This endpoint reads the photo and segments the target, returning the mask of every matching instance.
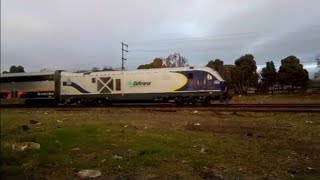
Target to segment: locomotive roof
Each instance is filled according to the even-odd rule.
[[[160,68],[146,69],[142,69],[123,71],[109,71],[91,72],[89,71],[84,73],[80,73],[64,72],[62,72],[66,74],[65,75],[73,76],[75,75],[79,76],[86,75],[98,76],[103,75],[110,75],[127,74],[131,74],[149,72],[157,72],[162,73],[160,72],[179,71],[184,71],[188,70],[192,71],[197,70],[201,70],[211,72],[218,80],[223,81],[223,80],[218,72],[208,67],[179,67],[177,68]]]
[[[34,76],[41,76],[50,75],[54,75],[54,72],[23,72],[19,73],[9,73],[1,74],[0,76],[1,78],[8,77],[19,77]]]
[[[99,74],[103,73],[112,74],[116,74],[121,73],[121,74],[142,72],[158,72],[175,71],[192,70],[198,70],[213,71],[217,72],[216,71],[210,68],[206,67],[177,67],[173,68],[160,68],[142,69],[131,70],[119,71],[108,71],[92,72],[88,72],[86,73],[95,74]]]

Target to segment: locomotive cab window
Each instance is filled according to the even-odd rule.
[[[213,80],[213,76],[210,74],[207,75],[207,80]]]
[[[96,79],[94,78],[93,77],[91,81],[93,82],[91,83],[96,83]]]

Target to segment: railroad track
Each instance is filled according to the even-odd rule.
[[[169,105],[153,106],[155,105],[149,106],[145,105],[133,106],[132,107],[124,105],[125,106],[115,106],[111,108],[113,108],[124,107],[134,109],[140,109],[152,111],[169,112],[173,112],[186,110],[201,111],[238,111],[261,112],[316,112],[320,113],[320,104],[209,104],[211,105],[203,106],[196,106],[192,105],[178,106]]]
[[[118,103],[111,106],[104,107],[98,106],[72,106],[72,105],[57,107],[50,107],[42,106],[36,108],[50,108],[55,109],[61,111],[72,111],[85,108],[91,109],[95,108],[114,109],[120,108],[136,110],[152,111],[169,112],[174,112],[186,110],[190,111],[194,110],[201,111],[238,111],[261,112],[313,112],[320,113],[320,104],[283,104],[285,103],[279,104],[210,104],[205,106],[197,105],[189,105],[177,106],[173,104],[163,103],[159,104],[153,103],[132,103],[120,104]],[[34,108],[36,107],[31,107],[19,106],[25,108]],[[17,108],[17,106],[5,106],[8,107]],[[4,106],[0,107],[3,108]]]

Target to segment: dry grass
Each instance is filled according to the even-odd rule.
[[[287,94],[289,95],[280,95],[274,94],[276,95],[256,95],[240,96],[234,95],[230,103],[320,103],[320,96],[319,94],[309,95],[301,95],[297,94],[293,95]]]
[[[206,112],[193,113],[193,111],[163,112],[154,112],[126,109],[89,108],[87,109],[1,109],[1,154],[2,176],[12,176],[20,178],[26,176],[38,179],[42,178],[57,179],[75,179],[77,171],[88,168],[102,171],[101,179],[125,177],[140,179],[147,179],[152,176],[161,178],[184,179],[203,179],[220,175],[226,178],[233,179],[237,177],[248,179],[266,177],[276,177],[286,179],[290,177],[319,178],[320,169],[320,114],[298,113],[294,114],[282,113],[240,113]],[[41,149],[18,152],[11,149],[12,142],[34,141],[41,144]],[[21,125],[26,125],[31,128],[30,132],[25,132],[21,129]],[[119,160],[113,159],[112,155],[118,155],[124,158]],[[32,120],[40,121],[40,125],[28,123]],[[200,153],[203,147],[205,153]],[[73,148],[80,148],[74,152]],[[309,121],[313,123],[304,122]]]

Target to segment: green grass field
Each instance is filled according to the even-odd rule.
[[[140,110],[97,108],[90,108],[86,109],[1,109],[1,176],[9,178],[24,179],[25,176],[31,179],[77,179],[77,171],[85,169],[94,169],[102,171],[102,176],[96,179],[128,178],[133,179],[203,179],[222,176],[226,179],[234,179],[238,177],[245,179],[257,179],[267,177],[273,177],[287,179],[292,177],[299,178],[319,179],[320,175],[320,113],[242,113],[206,112],[181,111],[175,112],[153,112]],[[41,149],[27,150],[20,152],[12,149],[12,143],[30,141],[41,144]],[[21,125],[26,125],[30,127],[30,131],[22,131]],[[42,124],[30,124],[29,120],[37,120]],[[116,154],[119,158],[114,158]]]

